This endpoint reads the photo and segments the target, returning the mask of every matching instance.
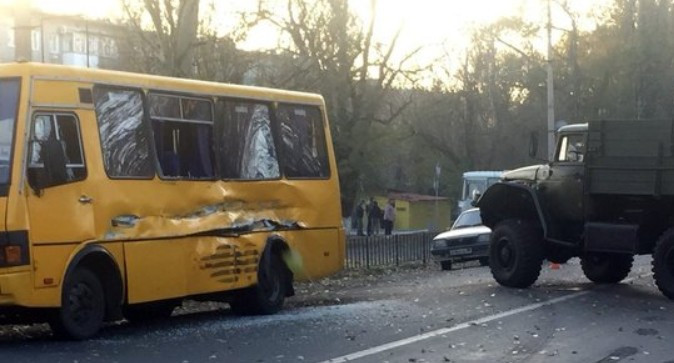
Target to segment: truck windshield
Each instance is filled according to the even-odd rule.
[[[5,186],[9,184],[12,149],[12,145],[14,137],[14,132],[17,115],[17,111],[19,92],[19,87],[20,83],[19,79],[0,79],[0,186]],[[0,188],[1,194],[6,194],[6,188]]]

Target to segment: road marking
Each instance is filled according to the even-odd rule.
[[[438,329],[433,331],[388,343],[346,355],[319,362],[322,363],[342,363],[351,361],[421,341],[464,329],[473,326],[475,326],[514,315],[562,302],[588,294],[594,290],[584,290],[567,295],[542,302],[533,304],[477,319],[463,323],[447,328]],[[639,275],[635,277],[623,280],[623,283],[628,283],[637,279],[652,275],[652,272],[647,274]]]

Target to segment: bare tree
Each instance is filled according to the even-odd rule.
[[[184,77],[194,76],[194,55],[198,40],[199,20],[199,0],[122,0],[128,23],[131,28],[127,58],[132,67],[144,72]]]
[[[399,58],[394,58],[400,31],[386,45],[375,42],[376,23],[376,0],[370,0],[371,17],[363,22],[350,11],[348,0],[286,0],[269,3],[263,0],[259,0],[257,13],[253,14],[252,24],[266,23],[273,24],[288,41],[286,46],[282,41],[278,50],[286,58],[285,67],[267,82],[274,86],[320,92],[325,97],[332,122],[332,129],[341,179],[344,211],[348,211],[360,188],[369,189],[375,185],[368,185],[374,178],[368,172],[370,145],[382,134],[373,132],[375,125],[390,127],[411,101],[401,101],[391,96],[399,84],[413,85],[420,68],[408,66],[410,60],[418,50],[413,50]]]

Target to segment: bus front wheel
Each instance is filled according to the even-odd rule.
[[[105,301],[103,287],[98,277],[92,272],[86,268],[79,267],[74,270],[66,280],[63,289],[61,303],[61,307],[57,312],[50,322],[52,330],[56,336],[69,339],[80,340],[86,339],[95,335],[102,326],[105,314]]]
[[[242,290],[230,303],[233,311],[238,314],[245,315],[267,315],[276,313],[282,308],[287,292],[287,279],[290,278],[289,272],[279,255],[271,254],[268,264],[263,258],[258,273],[258,283],[252,287]]]

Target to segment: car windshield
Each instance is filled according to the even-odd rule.
[[[470,227],[482,225],[482,223],[479,211],[475,210],[476,211],[469,211],[461,214],[455,223],[452,229],[457,229]]]

